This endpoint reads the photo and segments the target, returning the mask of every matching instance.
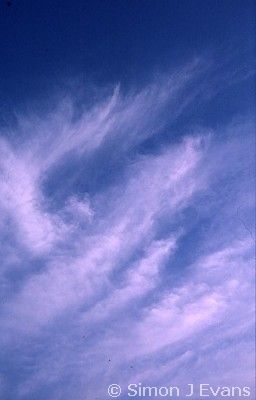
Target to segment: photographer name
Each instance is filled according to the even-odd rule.
[[[177,386],[163,386],[159,387],[155,386],[144,386],[140,383],[136,384],[132,383],[128,385],[128,393],[127,393],[129,397],[180,397],[180,396],[189,398],[194,396],[214,398],[225,397],[248,397],[251,395],[251,391],[250,387],[230,386],[212,386],[209,384],[204,383],[196,385],[194,384],[188,384],[186,388],[181,388]]]

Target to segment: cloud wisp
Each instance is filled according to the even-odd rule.
[[[213,384],[252,385],[253,375],[253,250],[252,223],[253,193],[251,186],[253,123],[250,119],[240,116],[216,130],[192,125],[182,128],[182,134],[176,136],[177,122],[190,106],[204,101],[205,79],[212,67],[201,60],[196,60],[168,77],[159,77],[143,89],[124,94],[117,85],[111,95],[103,98],[75,118],[72,100],[63,102],[52,113],[41,120],[37,117],[21,117],[16,127],[16,139],[11,139],[3,133],[0,143],[0,218],[2,303],[1,312],[1,337],[4,359],[9,368],[0,376],[2,394],[11,391],[17,399],[78,399],[104,397],[109,383],[146,382],[164,384],[208,381]],[[10,389],[13,376],[17,382],[17,387]],[[160,141],[167,130],[167,139]]]

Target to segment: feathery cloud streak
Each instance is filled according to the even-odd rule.
[[[253,375],[253,229],[252,222],[253,192],[251,188],[253,121],[241,116],[216,130],[190,124],[179,136],[174,135],[179,119],[191,107],[207,100],[211,93],[204,80],[211,75],[211,65],[197,59],[169,77],[159,78],[143,89],[124,94],[117,86],[111,95],[100,99],[77,118],[73,118],[74,110],[72,99],[63,101],[52,113],[41,120],[37,117],[21,117],[17,126],[15,139],[3,133],[0,145],[0,190],[1,284],[2,288],[1,333],[5,371],[2,375],[0,389],[4,395],[11,392],[17,398],[79,399],[105,396],[108,384],[115,382],[124,385],[128,382],[138,382],[181,385],[208,380],[212,384],[252,385]],[[161,142],[163,131],[168,131],[167,140]],[[13,377],[17,383],[14,389],[11,384]],[[148,142],[158,139],[155,147]]]

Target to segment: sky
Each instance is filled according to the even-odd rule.
[[[218,388],[229,387],[249,388],[249,399],[255,399],[254,377],[255,373],[255,270],[254,266],[255,244],[255,3],[249,0],[237,1],[190,0],[29,1],[1,1],[0,12],[0,230],[0,400],[110,400],[109,385],[120,385],[120,400],[130,399],[128,385],[164,387],[177,386],[180,390],[180,400],[187,398],[188,384],[194,384],[195,391],[191,399],[200,400],[200,384],[207,384],[214,389],[207,398],[224,398]],[[133,398],[151,399],[153,395],[140,396],[138,392]],[[241,398],[236,390],[232,398]],[[153,398],[170,397],[158,395]]]

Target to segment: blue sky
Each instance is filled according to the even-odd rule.
[[[2,2],[0,14],[1,51],[0,74],[0,213],[1,305],[0,318],[1,334],[0,397],[5,400],[59,400],[106,399],[108,386],[113,383],[122,386],[121,399],[127,399],[127,384],[134,383],[150,386],[180,386],[184,398],[185,385],[207,383],[213,387],[226,386],[249,386],[254,399],[254,288],[255,194],[254,190],[255,122],[254,6],[252,1],[102,1],[84,2],[14,1]]]

